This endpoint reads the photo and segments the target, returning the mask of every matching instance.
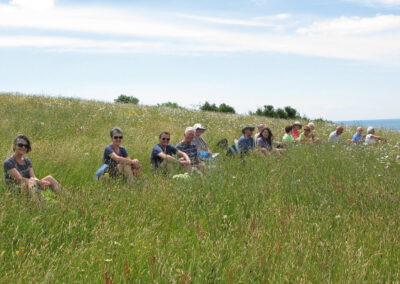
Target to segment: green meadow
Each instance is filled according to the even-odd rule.
[[[36,176],[40,178],[50,174],[63,184],[64,192],[37,206],[27,195],[5,191],[3,173],[0,180],[0,283],[217,283],[299,283],[364,283],[400,282],[400,160],[400,132],[377,129],[377,135],[385,136],[389,142],[372,146],[346,146],[326,143],[328,134],[336,128],[332,123],[316,122],[316,135],[325,141],[320,145],[301,144],[291,147],[281,156],[261,157],[255,153],[243,159],[227,157],[215,144],[224,137],[233,145],[233,139],[241,136],[243,125],[264,122],[271,128],[276,140],[282,138],[284,126],[293,122],[262,117],[212,113],[156,106],[125,105],[72,99],[0,94],[0,156],[2,161],[11,156],[13,139],[20,133],[27,135],[32,143],[32,152],[27,155],[32,161]],[[185,127],[200,123],[208,128],[204,136],[213,152],[221,152],[215,168],[209,169],[203,177],[194,172],[184,181],[150,171],[150,154],[162,130],[170,131],[173,146],[182,139]],[[111,142],[108,131],[114,126],[120,126],[124,132],[123,144],[131,157],[140,159],[147,182],[139,181],[132,186],[120,181],[106,180],[94,181],[94,173],[101,164],[104,147]],[[342,139],[352,138],[355,127],[346,127]],[[178,167],[174,173],[183,173]]]

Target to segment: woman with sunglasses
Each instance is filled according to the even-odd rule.
[[[50,187],[55,192],[61,192],[63,187],[51,176],[47,176],[39,180],[35,176],[30,159],[23,156],[31,151],[31,144],[28,138],[24,135],[18,135],[14,141],[13,148],[14,154],[5,160],[4,165],[5,180],[7,187],[11,188],[13,187],[18,189],[18,191],[23,190],[28,192],[34,201],[41,201],[40,190]]]
[[[137,159],[130,159],[127,151],[125,147],[121,146],[122,138],[123,140],[122,130],[118,127],[113,127],[110,132],[110,135],[112,140],[112,144],[106,146],[104,151],[103,158],[103,164],[107,164],[107,171],[111,177],[116,177],[120,174],[124,175],[130,183],[134,183],[134,177],[139,177],[139,170],[142,168]]]

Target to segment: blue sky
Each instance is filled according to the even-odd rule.
[[[145,105],[172,101],[191,108],[207,101],[232,105],[241,114],[266,104],[282,107],[290,105],[309,117],[336,120],[355,120],[399,117],[397,108],[400,104],[400,0],[315,0],[303,1],[271,0],[203,1],[177,0],[116,1],[96,0],[77,1],[59,0],[0,0],[0,91],[69,96],[108,101],[113,101],[120,93],[135,96]]]

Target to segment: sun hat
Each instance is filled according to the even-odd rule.
[[[248,125],[246,126],[242,129],[242,133],[244,134],[246,129],[250,129],[250,130],[254,131],[255,127],[252,126],[252,125]]]
[[[198,123],[193,126],[193,127],[195,131],[198,129],[206,130],[206,128],[202,127],[203,126],[199,123]]]

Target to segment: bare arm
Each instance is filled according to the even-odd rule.
[[[165,154],[164,152],[160,152],[158,155],[158,157],[162,158],[163,160],[175,162],[180,162],[177,159],[170,155]]]
[[[9,175],[20,184],[26,183],[30,180],[27,178],[22,177],[22,175],[18,172],[16,168],[14,168],[7,171],[8,176]]]
[[[379,140],[383,142],[386,142],[386,139],[380,136],[372,135],[370,136],[373,138]]]
[[[123,157],[119,156],[114,152],[109,155],[111,159],[120,163],[132,164],[133,165],[134,165],[136,160],[137,159],[133,160],[128,157],[124,158],[126,157]]]
[[[178,149],[177,154],[182,157],[183,157],[185,161],[189,164],[191,163],[191,162],[188,155],[184,152],[179,150]]]

